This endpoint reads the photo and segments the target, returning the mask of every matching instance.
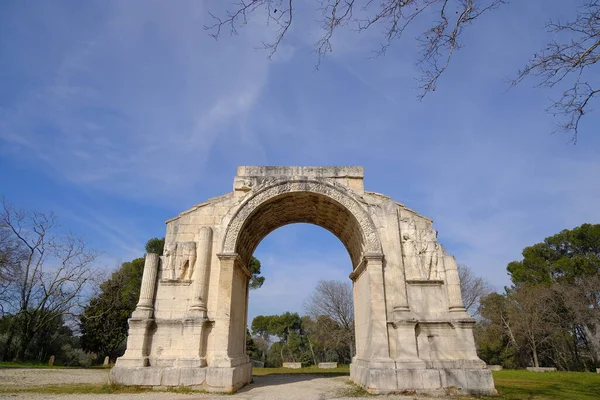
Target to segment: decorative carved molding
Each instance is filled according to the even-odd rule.
[[[192,280],[187,280],[167,279],[161,279],[159,284],[166,286],[188,286],[191,284]]]
[[[322,195],[339,204],[353,215],[360,227],[363,238],[363,252],[382,253],[382,249],[376,227],[367,212],[353,196],[351,190],[331,182],[312,180],[283,180],[285,181],[268,182],[264,187],[260,188],[240,205],[228,225],[223,240],[222,253],[235,253],[238,238],[246,220],[267,201],[286,193],[303,192],[308,192]]]
[[[440,286],[444,284],[444,280],[406,280],[406,283],[411,285],[420,286]]]

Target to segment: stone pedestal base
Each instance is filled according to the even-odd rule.
[[[394,368],[374,368],[370,366],[368,361],[354,360],[350,367],[351,379],[370,393],[376,394],[399,393],[409,393],[433,395],[461,394],[480,395],[497,395],[491,371],[484,368],[414,368],[410,365],[404,365],[398,362]],[[455,364],[462,363],[455,360]],[[464,364],[471,364],[463,361]]]
[[[134,367],[134,368],[115,366],[110,373],[110,379],[112,383],[124,385],[162,387],[174,387],[183,386],[198,390],[205,390],[211,392],[218,392],[233,393],[246,384],[250,383],[252,379],[251,363],[247,363],[234,367],[225,368],[207,367]]]

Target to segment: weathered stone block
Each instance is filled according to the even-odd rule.
[[[161,368],[146,367],[128,368],[123,368],[115,365],[110,372],[110,378],[111,382],[124,385],[143,386],[160,386],[161,382],[162,370]]]
[[[298,369],[302,368],[302,364],[298,362],[285,362],[282,364],[283,368]]]
[[[318,363],[318,368],[323,369],[334,369],[338,367],[338,363],[334,362],[321,362],[323,363]]]
[[[165,386],[169,387],[174,386],[180,386],[180,380],[182,369],[180,368],[163,368],[161,376],[161,386]]]
[[[555,372],[558,370],[554,367],[527,367],[528,372],[529,371],[536,372]]]
[[[180,381],[180,386],[200,386],[204,384],[206,380],[206,376],[207,368],[181,368]]]

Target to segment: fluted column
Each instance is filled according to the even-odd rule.
[[[149,329],[154,323],[153,316],[154,310],[153,303],[159,260],[159,255],[152,253],[146,255],[139,300],[135,310],[128,322],[129,327],[126,350],[125,354],[116,360],[116,367],[144,367],[149,365],[148,357],[149,347]]]
[[[136,309],[132,315],[132,318],[152,318],[154,309],[153,305],[154,301],[154,296],[159,260],[158,254],[152,253],[146,254],[139,299]]]
[[[207,300],[208,280],[210,272],[212,253],[212,228],[204,226],[200,228],[197,244],[197,253],[196,270],[194,280],[192,303],[190,307],[190,314],[198,314],[202,317],[206,317],[207,311]]]
[[[449,310],[452,312],[465,312],[465,309],[462,300],[459,276],[456,262],[453,256],[445,255],[444,258],[444,263],[446,275],[446,282],[449,304]]]

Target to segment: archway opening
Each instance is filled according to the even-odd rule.
[[[307,223],[316,225],[326,229],[334,234],[346,248],[350,256],[354,268],[360,263],[365,244],[365,238],[357,218],[345,207],[338,202],[327,196],[312,192],[294,192],[278,195],[264,202],[246,218],[238,236],[236,244],[236,252],[247,266],[251,256],[258,245],[269,233],[280,227],[294,223]]]
[[[280,367],[283,362],[300,362],[304,366],[328,362],[339,363],[340,366],[349,364],[355,352],[354,336],[353,287],[348,275],[353,270],[349,254],[338,238],[323,228],[310,224],[298,223],[282,227],[268,234],[253,253],[261,263],[261,275],[266,278],[262,287],[249,290],[247,324],[252,337],[247,340],[247,353],[252,360],[264,362],[266,367]],[[294,325],[289,332],[277,331],[282,327],[281,323]],[[263,330],[267,321],[276,322],[267,332]],[[314,300],[318,295],[320,308],[314,306]],[[257,324],[253,324],[255,317]]]
[[[248,266],[252,255],[261,241],[270,233],[279,228],[290,224],[301,223],[316,225],[329,231],[343,244],[351,260],[352,268],[348,268],[338,281],[348,285],[347,276],[363,262],[363,257],[367,252],[367,236],[363,230],[365,218],[360,212],[365,212],[349,197],[340,199],[338,193],[336,198],[323,193],[303,189],[295,191],[287,191],[283,190],[257,204],[250,210],[246,210],[246,215],[239,227],[235,243],[235,251],[244,265]],[[350,356],[341,361],[348,363],[354,354],[354,348],[365,348],[362,344],[365,335],[355,335],[355,326],[362,326],[369,313],[352,311],[354,324],[350,327],[351,332]],[[245,296],[246,314],[243,328],[245,333],[247,327],[252,325],[252,317],[248,319],[248,295]],[[353,305],[355,295],[354,284],[350,282],[347,292]],[[244,205],[240,210],[244,213]],[[319,318],[316,314],[312,318]],[[355,337],[360,339],[357,343]],[[284,335],[286,342],[288,337]],[[313,357],[314,362],[318,359]],[[362,226],[359,219],[363,221]]]

